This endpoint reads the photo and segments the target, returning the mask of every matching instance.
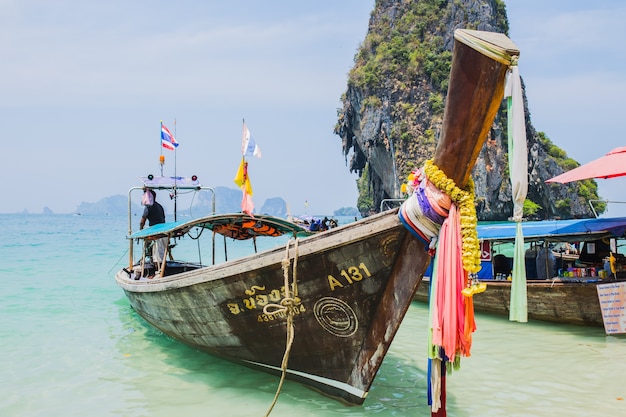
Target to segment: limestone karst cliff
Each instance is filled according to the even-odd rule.
[[[349,171],[360,173],[358,207],[363,215],[379,209],[382,200],[403,198],[400,188],[409,173],[434,154],[444,111],[454,29],[463,28],[508,33],[509,26],[504,2],[500,0],[377,0],[370,18],[368,32],[355,56],[346,91],[342,98],[343,108],[339,110],[335,133],[340,136]],[[550,141],[545,133],[536,131],[532,125],[528,103],[524,94],[527,130],[529,181],[527,200],[527,217],[540,219],[555,218],[593,217],[587,201],[597,198],[597,184],[591,180],[564,185],[546,184],[545,180],[579,165]],[[511,188],[508,174],[506,116],[504,101],[472,173],[476,187],[476,201],[479,220],[506,220],[512,213]]]

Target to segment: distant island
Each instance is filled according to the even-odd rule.
[[[94,203],[82,202],[73,214],[86,215],[128,215],[128,197],[125,195],[114,195],[102,199]],[[218,213],[229,213],[241,211],[241,190],[224,187],[215,187],[216,205],[215,211]],[[267,198],[257,212],[261,214],[266,214],[278,217],[285,218],[289,215],[286,202],[283,198],[279,197]],[[193,206],[193,211],[196,216],[207,215],[212,212],[212,200],[209,193],[198,193],[197,201]],[[359,213],[356,207],[342,207],[332,213],[325,213],[322,215],[343,216],[351,216],[358,217]],[[143,212],[143,208],[140,204],[131,202],[131,211],[133,215],[139,215]],[[44,214],[52,214],[52,212],[47,206],[44,210]]]

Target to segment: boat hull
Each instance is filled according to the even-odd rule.
[[[289,355],[287,377],[305,383],[327,394],[353,404],[360,404],[364,401],[373,379],[406,312],[429,260],[423,244],[412,237],[400,223],[396,211],[388,212],[299,241],[297,251],[296,281],[300,302],[289,307],[294,316],[295,336]],[[136,312],[151,324],[172,337],[199,350],[272,373],[280,373],[286,342],[286,313],[266,314],[262,308],[270,303],[279,304],[284,296],[284,275],[282,264],[286,250],[278,249],[220,265],[144,281],[134,281],[121,271],[116,278]],[[292,245],[290,252],[292,266],[296,250]]]
[[[554,282],[550,280],[527,280],[527,298],[528,318],[530,319],[562,324],[568,324],[604,327],[604,323],[597,291],[597,285],[603,282]],[[473,295],[473,303],[475,311],[491,313],[508,317],[510,308],[511,281],[480,281],[487,284],[486,291]],[[422,302],[428,302],[428,294],[430,286],[430,281],[426,279],[420,285],[415,295],[415,300]]]
[[[362,404],[416,291],[430,260],[426,246],[414,230],[408,231],[400,221],[397,210],[392,210],[334,229],[301,240],[288,256],[291,265],[298,264],[290,279],[296,279],[298,300],[286,310],[273,316],[263,309],[269,305],[283,303],[286,286],[283,267],[286,250],[277,249],[218,265],[147,280],[134,281],[128,268],[115,275],[137,313],[163,332],[200,350],[273,373],[280,373],[284,352],[289,352],[286,375],[352,404]],[[451,74],[441,135],[433,161],[447,177],[462,188],[467,184],[478,154],[486,138],[502,99],[506,70],[519,54],[516,46],[503,34],[457,29],[455,33]],[[293,317],[295,336],[291,347],[286,343],[289,317]],[[133,266],[131,220],[129,212],[130,259],[129,268]],[[163,233],[145,232],[138,239],[159,238]]]

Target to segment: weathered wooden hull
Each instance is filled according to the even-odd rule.
[[[598,282],[594,283],[574,282],[560,282],[529,280],[527,284],[527,297],[528,319],[564,324],[570,324],[603,327],[604,324],[597,291]],[[487,312],[508,317],[509,312],[511,285],[510,281],[481,281],[487,284],[487,291],[473,295],[473,302],[475,311]],[[414,299],[421,302],[428,302],[428,296],[430,281],[426,279],[420,284]]]
[[[294,314],[295,338],[289,354],[287,376],[353,404],[362,404],[430,261],[424,244],[402,225],[396,209],[301,240],[298,245],[296,280],[300,302],[290,308]],[[285,250],[277,249],[223,264],[148,280],[131,281],[129,270],[119,272],[115,278],[127,295],[133,308],[152,325],[178,340],[209,353],[273,373],[280,373],[287,331],[285,314],[274,317],[265,313],[262,308],[269,303],[279,303],[283,297],[284,275],[282,266]],[[519,52],[505,35],[484,32],[456,30],[452,69],[441,137],[433,162],[460,187],[465,186],[502,99],[505,74],[510,63]],[[292,248],[291,263],[295,252]]]
[[[296,278],[300,303],[294,306],[295,337],[289,357],[287,377],[314,387],[326,394],[357,405],[363,402],[393,338],[409,306],[429,260],[422,244],[412,237],[400,223],[394,210],[299,241]],[[285,314],[275,318],[262,312],[265,304],[280,302],[284,294],[284,276],[281,263],[286,254],[283,248],[219,265],[147,281],[133,281],[124,271],[116,275],[117,282],[124,290],[136,312],[158,329],[178,340],[206,352],[272,373],[279,373],[287,339]],[[293,246],[290,252],[293,264]]]

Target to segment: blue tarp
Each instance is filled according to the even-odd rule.
[[[178,221],[174,222],[168,222],[154,225],[135,232],[129,238],[143,238],[153,236],[157,236],[166,235],[170,233],[179,228],[187,222]]]
[[[525,241],[538,240],[559,240],[567,238],[572,238],[572,240],[583,240],[596,238],[609,235],[615,237],[623,237],[626,230],[626,217],[621,217],[617,218],[598,218],[567,220],[556,220],[532,221],[522,222],[523,233]],[[479,239],[484,240],[509,241],[514,241],[515,237],[515,222],[504,222],[500,223],[486,223],[477,225],[477,231]]]

